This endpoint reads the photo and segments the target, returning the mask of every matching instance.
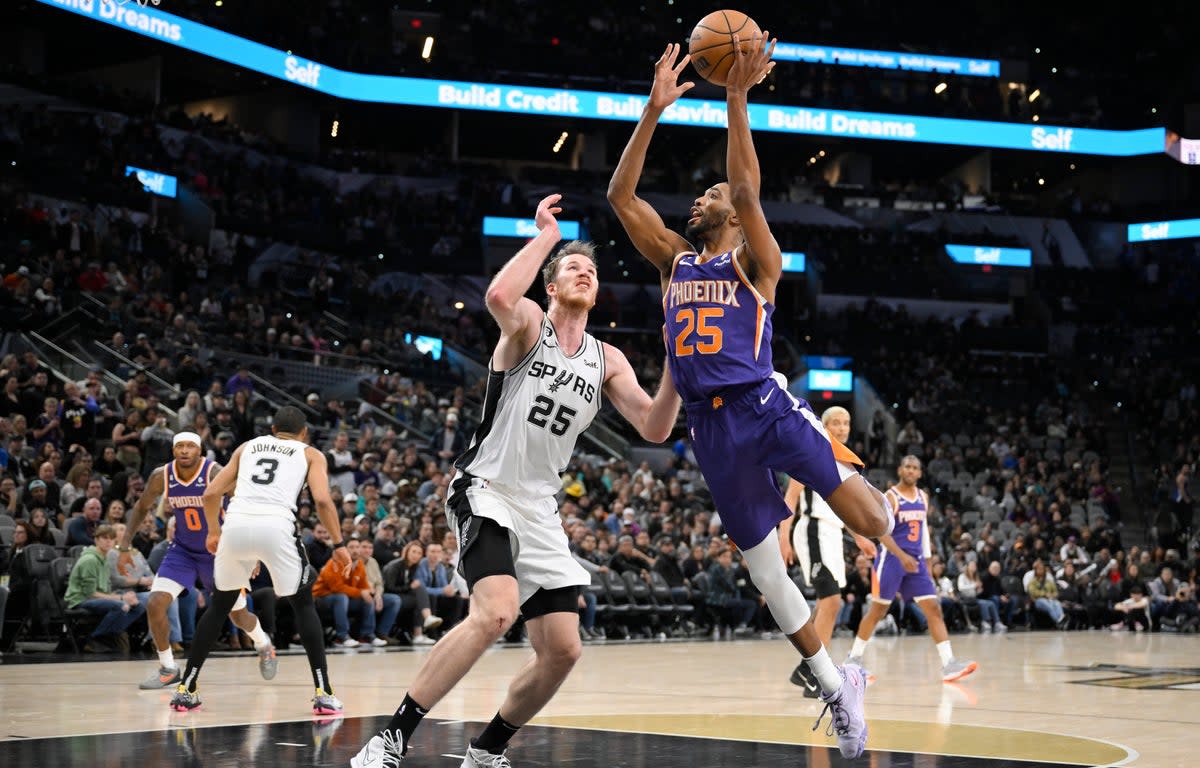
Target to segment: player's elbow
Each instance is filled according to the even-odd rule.
[[[647,420],[639,431],[640,435],[646,440],[653,443],[660,444],[666,441],[670,436],[672,424],[655,424]]]
[[[498,286],[492,286],[488,290],[485,296],[485,304],[490,313],[495,314],[498,312],[510,312],[515,306],[517,301],[520,297],[511,296],[509,292]]]

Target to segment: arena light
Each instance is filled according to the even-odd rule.
[[[1036,89],[1028,96],[1028,101],[1031,103],[1035,102],[1040,97],[1041,93],[1040,89]]]
[[[427,61],[431,60],[432,51],[434,43],[434,36],[427,36],[424,41],[421,56],[421,58]]]
[[[339,120],[335,119],[332,123],[330,136],[334,138],[338,137],[339,127]]]
[[[941,94],[945,92],[948,88],[948,84],[945,82],[940,82],[934,89],[935,94]]]
[[[559,153],[568,137],[568,131],[563,131],[556,141],[552,148],[553,153]]]

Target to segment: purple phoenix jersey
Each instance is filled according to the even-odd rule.
[[[702,401],[722,391],[763,382],[773,374],[771,343],[773,306],[755,290],[739,264],[734,251],[699,263],[696,253],[684,253],[676,257],[664,299],[669,363],[676,388],[685,402]]]
[[[900,492],[897,485],[887,491],[895,510],[896,522],[892,537],[902,550],[918,559],[924,558],[925,548],[928,505],[924,492],[917,490],[916,498],[912,500],[905,498]]]
[[[174,460],[165,465],[166,504],[175,516],[176,526],[174,545],[196,554],[208,555],[206,548],[207,524],[204,512],[202,497],[214,464],[210,459],[204,458],[190,482],[184,482],[178,477]]]

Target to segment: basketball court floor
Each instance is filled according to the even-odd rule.
[[[982,767],[1132,765],[1159,768],[1195,765],[1200,719],[1200,642],[1193,636],[1090,632],[954,636],[955,654],[980,661],[980,671],[956,685],[940,683],[936,652],[927,636],[874,639],[865,660],[879,680],[867,690],[868,753],[857,761],[843,761],[824,727],[811,730],[821,706],[787,681],[796,658],[786,641],[679,642],[589,645],[579,666],[550,706],[515,738],[509,754],[516,768],[552,766],[654,768],[871,766]],[[179,715],[168,710],[169,690],[140,692],[136,684],[154,670],[152,660],[26,664],[0,658],[0,767],[217,766],[346,766],[362,744],[389,719],[425,651],[331,653],[331,677],[346,706],[345,718],[324,721],[310,716],[311,683],[303,654],[281,656],[279,676],[269,683],[259,677],[254,655],[213,657],[206,666],[200,689],[205,706],[197,712]],[[457,768],[465,744],[498,709],[508,678],[531,652],[525,647],[497,647],[487,654],[454,693],[434,709],[416,735],[405,766]],[[842,658],[847,640],[836,639],[833,655]]]

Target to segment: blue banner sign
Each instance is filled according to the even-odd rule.
[[[853,372],[846,370],[809,369],[806,381],[808,391],[853,392]]]
[[[811,369],[846,369],[851,367],[853,362],[853,358],[845,356],[835,356],[809,355],[804,358],[806,366]]]
[[[534,238],[539,232],[534,219],[528,219],[486,216],[483,222],[483,236],[489,236],[523,238]],[[558,224],[563,239],[571,240],[580,238],[580,225],[578,221],[559,220]]]
[[[114,0],[36,0],[42,3],[340,98],[370,102],[566,117],[637,121],[646,102],[646,97],[614,93],[410,78],[346,72],[157,10]],[[750,104],[750,124],[757,130],[799,134],[1111,156],[1157,154],[1166,150],[1165,128],[1118,131],[871,113],[825,109]],[[681,99],[665,111],[661,122],[677,125],[724,128],[727,124],[726,105],[721,101]]]
[[[444,342],[441,338],[405,333],[405,342],[414,345],[421,354],[429,354],[436,361],[440,360],[442,356]]]
[[[967,264],[1030,268],[1032,264],[1032,253],[1031,249],[966,245],[946,244],[945,249],[952,260],[961,264]]]
[[[783,272],[802,273],[806,271],[806,255],[802,252],[785,252],[782,252],[782,268]]]
[[[1186,219],[1144,223],[1128,225],[1128,239],[1129,243],[1185,238],[1200,237],[1200,219]]]
[[[156,195],[172,198],[177,197],[177,178],[163,173],[139,168],[132,166],[127,166],[125,170],[125,176],[136,174],[138,179],[143,185],[145,190]]]
[[[1000,77],[1000,64],[999,60],[949,57],[886,51],[879,51],[816,45],[779,42],[776,46],[773,58],[777,60],[798,61],[820,64],[943,73],[968,76]]]

